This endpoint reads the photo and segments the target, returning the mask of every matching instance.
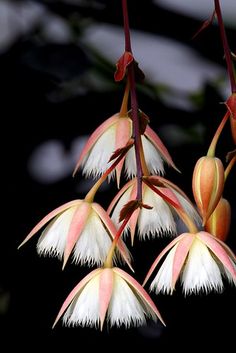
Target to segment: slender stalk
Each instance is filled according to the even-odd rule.
[[[130,89],[129,80],[127,80],[127,81],[124,94],[121,107],[120,109],[119,116],[122,117],[126,116],[128,111],[128,102]]]
[[[106,259],[104,263],[104,267],[107,268],[111,268],[113,265],[113,261],[112,261],[114,253],[117,243],[125,228],[133,212],[133,211],[127,215],[122,224],[118,230],[116,234],[115,238],[114,238],[109,251]]]
[[[215,133],[208,150],[207,155],[209,157],[214,157],[215,155],[215,151],[216,145],[218,141],[220,135],[222,131],[224,126],[230,115],[230,113],[231,112],[227,111],[220,124]]]
[[[234,156],[229,163],[226,168],[224,174],[225,180],[225,182],[232,168],[236,162],[236,156]]]
[[[137,200],[142,201],[142,178],[143,174],[141,158],[140,154],[141,148],[141,139],[139,127],[138,104],[136,90],[135,76],[134,65],[134,60],[128,67],[128,78],[130,86],[131,104],[132,115],[133,125],[133,130],[135,150],[136,163],[137,171]],[[132,53],[130,34],[129,19],[128,15],[127,0],[122,0],[123,19],[124,23],[125,46],[125,50]]]
[[[236,82],[234,74],[234,70],[232,61],[231,52],[229,48],[229,47],[226,34],[220,5],[220,1],[218,0],[214,0],[215,5],[215,9],[217,17],[220,30],[221,37],[224,50],[229,78],[230,80],[232,94],[236,92]]]

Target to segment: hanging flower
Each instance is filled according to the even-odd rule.
[[[145,284],[157,266],[166,254],[167,254],[157,274],[151,284],[150,289],[157,293],[161,292],[169,294],[172,294],[178,279],[180,279],[185,294],[197,293],[201,291],[209,292],[213,290],[218,291],[223,291],[223,277],[236,286],[236,257],[225,243],[205,231],[201,231],[195,234],[189,233],[184,233],[173,240],[161,253],[155,260],[148,273],[144,282]]]
[[[150,297],[139,283],[127,273],[118,268],[100,268],[93,271],[84,278],[71,292],[63,304],[58,314],[53,327],[63,315],[63,323],[67,326],[86,326],[99,328],[102,330],[105,318],[110,326],[124,326],[127,328],[131,326],[139,326],[146,323],[146,318],[152,318],[155,322],[158,318],[164,323],[159,312]]]
[[[97,177],[104,173],[110,165],[109,161],[114,151],[125,147],[132,136],[132,121],[128,114],[124,116],[120,116],[120,114],[115,114],[100,125],[93,133],[88,140],[83,149],[75,169],[75,173],[81,166],[84,174],[88,177],[90,176]],[[157,173],[164,174],[163,160],[173,167],[176,168],[167,150],[158,136],[149,126],[146,126],[145,133],[141,136],[146,162],[149,172],[155,174]],[[116,175],[118,183],[119,184],[120,175],[124,164],[127,177],[132,177],[136,175],[136,165],[134,147],[131,147],[126,156],[118,165],[113,173],[111,173],[110,177]]]
[[[45,255],[57,257],[61,260],[63,259],[63,268],[73,250],[73,259],[76,263],[92,265],[96,264],[101,265],[105,261],[106,257],[116,233],[116,229],[114,225],[106,212],[99,204],[87,202],[83,200],[75,200],[62,205],[51,212],[38,223],[20,245],[19,248],[32,237],[44,226],[49,222],[39,238],[37,245],[37,250],[40,255]],[[120,240],[118,243],[118,251],[117,255],[121,254],[123,259],[130,265],[130,255],[124,243]]]
[[[151,207],[151,209],[143,208],[139,208],[134,211],[126,228],[126,234],[129,228],[130,229],[132,242],[137,227],[140,240],[150,237],[160,236],[164,234],[176,234],[176,225],[174,208],[169,205],[166,201],[147,185],[143,182],[142,196],[143,198],[142,203]],[[187,196],[175,185],[162,177],[152,176],[147,179],[152,183],[160,182],[162,186],[156,186],[156,189],[176,203],[192,218],[198,223],[201,222],[200,218]],[[120,212],[127,203],[136,198],[137,190],[137,179],[135,178],[129,182],[120,190],[112,201],[108,209],[108,214],[112,213],[112,219],[117,226],[119,225]]]

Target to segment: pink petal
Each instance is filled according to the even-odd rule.
[[[67,203],[66,203],[52,211],[39,222],[31,231],[24,240],[19,246],[18,249],[24,244],[34,235],[47,223],[53,218],[64,211],[69,208],[77,205],[83,201],[79,200],[74,200]]]
[[[111,236],[112,240],[114,239],[117,232],[117,230],[114,224],[111,219],[108,215],[106,211],[98,204],[97,203],[93,203],[92,206],[95,211],[99,216],[101,220],[104,224],[107,229],[108,229],[109,233]],[[117,247],[122,256],[129,267],[134,273],[133,267],[132,267],[130,262],[131,260],[129,255],[127,252],[123,242],[120,238],[117,244]]]
[[[138,293],[146,303],[153,311],[157,316],[164,326],[166,326],[161,316],[161,315],[156,306],[148,294],[140,284],[132,277],[127,273],[121,269],[116,267],[117,268],[113,268],[113,271],[119,275],[132,286],[137,293],[138,291]]]
[[[138,208],[138,209],[134,211],[129,221],[129,224],[131,236],[131,243],[133,247],[135,232],[137,223],[140,212],[140,208]],[[134,200],[136,199],[137,191],[137,179],[136,179],[132,189],[131,192],[130,196],[130,200]],[[144,190],[143,191],[144,193]]]
[[[118,122],[117,128],[116,131],[115,150],[116,150],[125,146],[129,140],[130,138],[132,133],[131,128],[131,122],[129,118],[120,118]],[[121,170],[122,170],[125,158],[123,158],[116,168],[117,186],[119,189]]]
[[[147,125],[144,135],[151,141],[156,148],[161,154],[169,165],[170,165],[175,169],[178,171],[179,171],[177,167],[175,165],[168,151],[161,140],[155,132],[151,129],[149,125]]]
[[[164,255],[177,243],[184,237],[189,233],[183,233],[172,241],[172,242],[167,245],[157,257],[150,268],[144,280],[143,285],[144,286],[147,282],[155,269],[157,265]]]
[[[79,159],[74,170],[73,175],[75,175],[75,174],[81,165],[85,157],[90,151],[93,146],[101,135],[111,126],[118,121],[120,115],[116,114],[114,115],[103,122],[92,134],[89,138],[81,152]]]
[[[172,274],[172,282],[171,286],[173,291],[174,288],[184,263],[194,239],[195,239],[195,235],[190,233],[186,233],[184,237],[179,242],[175,251],[173,263]]]
[[[56,318],[52,327],[53,329],[57,323],[69,305],[74,298],[92,278],[99,274],[103,269],[99,268],[97,269],[96,269],[91,272],[78,283],[76,287],[74,287],[74,288],[67,297],[62,306]]]
[[[91,211],[91,204],[86,202],[82,202],[78,207],[75,212],[71,221],[70,227],[68,232],[66,244],[64,252],[63,269],[64,269],[72,250],[73,250],[74,246],[82,232],[86,224],[89,214]]]
[[[136,182],[136,178],[134,178],[124,185],[122,189],[120,190],[119,191],[113,199],[110,204],[107,210],[107,213],[110,214],[113,209],[118,201],[124,193],[132,184]]]
[[[110,302],[111,297],[113,288],[113,270],[109,268],[104,268],[100,275],[99,290],[99,302],[100,306],[99,310],[100,322],[100,328],[102,332],[103,325],[108,307]]]
[[[216,256],[224,266],[230,273],[236,282],[236,270],[232,264],[228,255],[226,251],[221,245],[218,241],[214,240],[217,239],[210,234],[206,232],[203,231],[198,233],[198,237],[205,243]]]
[[[166,187],[169,187],[173,189],[183,196],[187,201],[189,201],[190,204],[192,204],[192,203],[188,197],[183,191],[182,189],[181,189],[176,185],[170,181],[164,178],[165,177],[157,176],[151,176],[147,179],[151,181],[152,179],[154,180],[156,179],[163,183]]]

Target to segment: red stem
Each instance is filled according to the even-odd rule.
[[[131,111],[133,123],[133,134],[134,138],[135,152],[137,172],[137,200],[142,201],[142,179],[143,173],[140,153],[141,149],[141,139],[139,125],[138,104],[136,90],[135,76],[134,65],[134,60],[128,67],[128,77],[130,85],[131,107]],[[129,21],[127,4],[127,0],[122,0],[123,19],[124,23],[125,45],[125,51],[128,51],[132,53],[130,34]]]
[[[226,34],[223,20],[221,11],[220,4],[219,0],[214,0],[215,5],[215,9],[217,17],[220,30],[221,37],[224,50],[229,78],[230,80],[232,94],[236,92],[236,83],[234,73],[233,65],[231,55],[231,51],[230,51],[228,43]]]

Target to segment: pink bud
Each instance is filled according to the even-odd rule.
[[[226,104],[227,107],[233,119],[236,120],[236,93],[232,93],[232,95],[227,99]]]
[[[206,231],[217,237],[219,239],[223,241],[225,241],[229,232],[231,220],[231,207],[229,203],[226,199],[222,198],[221,198],[214,211],[206,223],[205,227]]]
[[[224,168],[221,160],[215,157],[204,156],[199,159],[196,164],[194,169],[193,176],[192,185],[194,197],[196,203],[198,207],[200,213],[203,219],[203,225],[204,225],[214,210],[221,197],[223,191],[224,185]]]

